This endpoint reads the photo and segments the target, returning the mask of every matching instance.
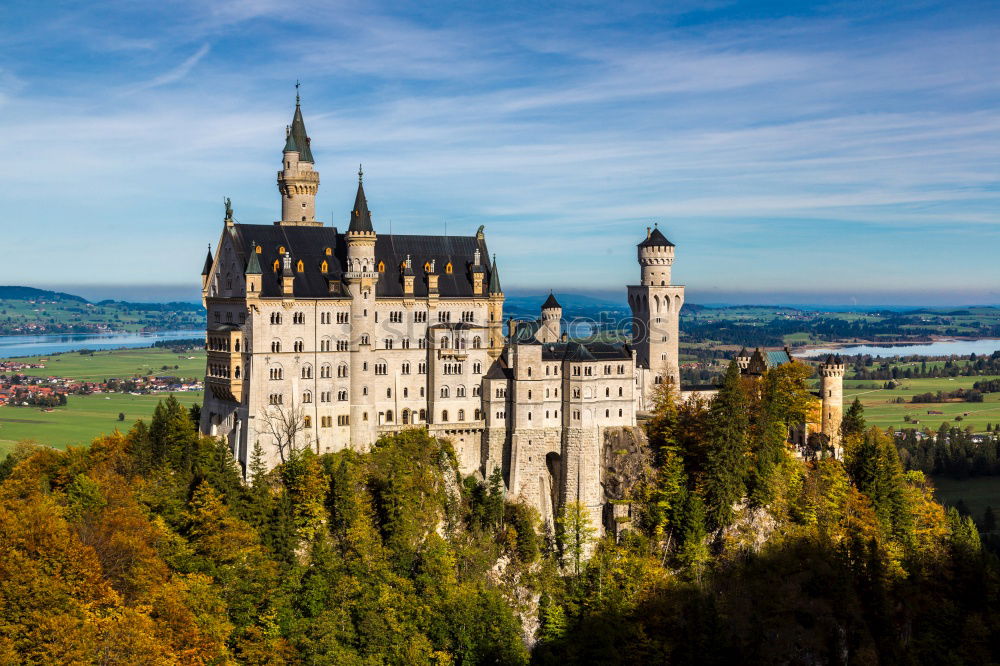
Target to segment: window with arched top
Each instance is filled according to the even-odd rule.
[[[448,262],[445,267],[445,271],[448,275],[453,273],[453,266],[451,262]]]
[[[448,411],[443,409],[442,414],[442,422],[447,422],[448,420]]]
[[[324,260],[321,264],[321,272],[325,273],[328,272],[329,268],[328,262]]]
[[[304,271],[304,264],[302,260],[299,260],[296,265],[296,271],[300,273]]]
[[[380,274],[385,272],[385,265],[383,261],[379,261],[377,266],[377,270]]]
[[[259,246],[256,246],[255,250],[257,254],[261,254],[262,252],[262,246],[258,245]]]
[[[286,248],[283,246],[279,246],[278,251],[278,252],[280,255],[284,255],[286,252]]]
[[[280,262],[279,260],[275,260],[273,264],[273,271],[277,273],[280,269]]]
[[[326,247],[324,251],[326,256],[332,256],[332,248],[328,247]]]
[[[424,271],[426,272],[430,272],[430,266],[431,268],[430,262],[425,262],[424,267]]]

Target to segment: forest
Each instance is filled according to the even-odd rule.
[[[301,449],[278,468],[266,472],[257,446],[247,484],[224,445],[196,434],[190,412],[171,398],[159,404],[150,422],[98,438],[88,447],[58,451],[22,442],[0,468],[0,663],[626,664],[641,663],[982,664],[1000,659],[999,566],[971,519],[935,503],[930,483],[919,469],[906,470],[890,434],[866,427],[860,404],[844,418],[845,459],[833,459],[822,440],[809,459],[796,458],[786,443],[788,427],[814,408],[802,363],[771,369],[760,381],[743,378],[732,363],[714,400],[678,404],[666,387],[646,428],[652,460],[631,491],[629,529],[600,538],[580,505],[565,505],[554,525],[541,524],[533,509],[506,499],[501,474],[461,478],[451,445],[416,429],[384,437],[369,451],[319,455]]]

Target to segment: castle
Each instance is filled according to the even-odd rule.
[[[488,476],[501,469],[509,496],[525,499],[550,521],[561,504],[576,501],[585,505],[599,526],[604,502],[601,481],[601,444],[607,428],[635,427],[638,413],[650,409],[655,386],[668,381],[679,387],[678,325],[685,287],[670,282],[675,246],[656,228],[639,243],[640,284],[627,287],[634,334],[629,344],[569,339],[563,332],[561,307],[552,294],[542,305],[538,321],[504,323],[504,296],[495,257],[490,258],[483,226],[472,236],[397,235],[376,232],[359,168],[356,197],[344,233],[315,219],[315,198],[320,182],[298,98],[291,124],[288,128],[277,183],[281,198],[281,219],[273,224],[237,224],[229,204],[215,255],[209,250],[202,273],[202,295],[207,312],[205,401],[201,413],[201,432],[225,439],[245,472],[257,443],[271,467],[304,446],[321,453],[348,448],[365,451],[381,435],[416,426],[452,441],[462,473]]]

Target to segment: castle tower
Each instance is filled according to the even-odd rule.
[[[830,355],[819,367],[822,408],[821,432],[829,438],[829,442],[833,449],[835,457],[840,458],[842,453],[842,446],[840,430],[843,414],[843,380],[845,372],[845,366],[839,356]]]
[[[642,369],[640,386],[642,390],[640,409],[650,409],[653,390],[657,384],[672,382],[678,389],[680,384],[678,340],[680,311],[684,301],[684,286],[671,284],[671,270],[674,259],[674,245],[656,228],[647,230],[647,238],[637,246],[638,259],[641,269],[641,284],[628,286],[628,296],[633,318],[633,336],[632,345],[636,352],[637,365]]]
[[[283,169],[277,174],[277,185],[282,197],[281,225],[318,226],[322,224],[315,219],[315,198],[319,184],[319,173],[313,169],[314,162],[300,107],[300,100],[297,92],[295,110],[291,126],[286,127],[286,142],[283,152]]]
[[[742,374],[748,371],[752,356],[744,346],[737,354],[735,359]]]
[[[494,254],[490,272],[490,277],[488,290],[489,334],[489,353],[491,357],[496,358],[501,354],[504,344],[502,329],[503,325],[503,313],[504,295],[501,287],[495,254]]]
[[[538,338],[540,342],[555,342],[559,340],[561,333],[562,307],[556,300],[551,292],[542,306],[541,311],[541,315],[542,325],[538,332]]]
[[[364,450],[377,439],[377,420],[374,407],[374,396],[370,394],[374,378],[373,345],[375,338],[376,287],[379,275],[375,261],[375,249],[376,237],[363,188],[363,171],[359,165],[359,180],[356,198],[345,237],[347,245],[347,269],[343,275],[346,288],[351,297],[350,428],[352,449]]]

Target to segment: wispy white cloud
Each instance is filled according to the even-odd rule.
[[[134,59],[44,70],[17,58],[5,58],[19,85],[0,87],[8,96],[0,152],[16,159],[0,162],[0,177],[12,187],[0,198],[13,218],[30,215],[56,235],[67,211],[90,217],[96,257],[118,280],[148,270],[168,281],[188,278],[177,260],[215,234],[218,196],[231,194],[242,220],[268,222],[277,208],[273,174],[296,78],[303,78],[305,114],[322,177],[319,210],[345,211],[353,198],[353,170],[364,160],[377,219],[407,231],[487,225],[492,246],[502,252],[511,284],[539,279],[558,285],[584,280],[592,286],[622,283],[634,272],[633,239],[651,219],[659,219],[684,246],[678,274],[708,284],[842,281],[841,265],[798,258],[848,246],[861,267],[892,266],[894,279],[909,284],[936,281],[910,253],[932,245],[943,275],[959,284],[976,278],[1000,232],[1000,112],[1000,60],[988,25],[961,20],[883,18],[871,28],[836,10],[812,19],[723,20],[686,24],[650,11],[610,17],[595,9],[481,16],[477,7],[448,14],[403,13],[365,4],[306,3],[292,14],[280,2],[250,2],[209,2],[159,16],[144,36],[156,49],[133,43]],[[141,251],[154,237],[164,256],[146,257]],[[80,31],[106,27],[88,13]],[[139,205],[147,221],[136,234],[134,211]],[[40,251],[56,254],[73,249],[47,243]],[[116,22],[106,34],[129,34]],[[757,257],[740,256],[750,246]]]

